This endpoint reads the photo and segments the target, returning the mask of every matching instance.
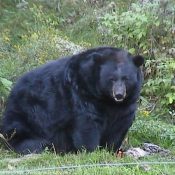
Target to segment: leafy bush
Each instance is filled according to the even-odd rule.
[[[108,36],[111,38],[113,38],[111,42],[118,47],[125,48],[132,53],[141,53],[146,55],[150,58],[154,52],[162,53],[162,51],[170,49],[174,45],[173,39],[175,30],[174,25],[174,3],[167,3],[169,2],[164,3],[158,0],[153,3],[148,2],[144,4],[136,3],[138,4],[132,3],[128,11],[120,13],[121,12],[117,9],[112,13],[107,13],[102,17],[100,17],[101,23],[104,29],[104,35]]]
[[[147,60],[146,66],[147,66],[146,72],[144,73],[149,73],[150,71],[150,75],[144,75],[149,77],[148,78],[144,85],[143,90],[145,95],[149,96],[149,94],[151,95],[158,96],[159,94],[159,99],[161,100],[161,104],[164,106],[172,106],[175,100],[174,86],[173,82],[175,67],[175,63],[173,58],[162,57],[164,58],[159,57],[158,59],[152,60]]]

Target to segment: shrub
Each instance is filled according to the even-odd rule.
[[[118,9],[111,13],[107,13],[102,17],[100,17],[101,23],[104,29],[104,33],[103,34],[112,38],[113,38],[111,42],[115,45],[122,48],[126,48],[128,50],[133,53],[141,53],[146,55],[151,59],[152,54],[161,53],[166,51],[168,52],[172,47],[174,43],[173,41],[175,29],[174,26],[174,3],[167,3],[169,2],[164,3],[159,0],[157,0],[152,3],[148,2],[143,5],[139,3],[135,4],[134,2],[129,8],[128,11],[120,13]]]

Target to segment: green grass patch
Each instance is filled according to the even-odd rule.
[[[86,152],[75,154],[67,154],[63,156],[56,155],[46,152],[40,155],[35,155],[29,158],[15,155],[12,154],[10,158],[4,158],[1,162],[0,173],[4,170],[13,172],[14,171],[22,171],[23,174],[25,170],[31,170],[27,173],[32,174],[89,174],[111,174],[109,175],[116,174],[146,174],[150,175],[157,174],[174,174],[175,172],[173,165],[164,164],[166,165],[153,164],[156,163],[163,162],[167,161],[172,162],[173,160],[171,156],[166,156],[154,155],[135,160],[128,157],[118,158],[115,154],[107,152],[106,150],[98,150],[92,153],[86,153]],[[135,163],[141,163],[144,162],[152,162],[152,164],[148,165],[149,169],[148,171],[142,164],[142,166]],[[94,164],[106,164],[106,166],[101,166],[99,165],[95,166]],[[59,167],[65,167],[65,169],[55,169]],[[129,163],[134,163],[136,165],[129,165]],[[115,166],[111,166],[110,164],[116,164]],[[72,166],[77,166],[79,167],[72,168]],[[50,171],[49,168],[53,168]],[[90,167],[93,166],[95,167]]]

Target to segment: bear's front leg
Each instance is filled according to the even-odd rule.
[[[129,115],[123,116],[111,125],[107,126],[107,127],[102,137],[100,144],[104,147],[108,146],[107,147],[109,151],[117,152],[120,147],[129,129],[130,128],[135,117],[134,113],[130,113]]]
[[[83,117],[76,120],[74,128],[74,132],[72,133],[73,143],[76,150],[80,150],[85,149],[89,152],[91,152],[93,151],[99,146],[102,129],[101,123],[100,125],[98,122],[99,121],[95,121],[87,117],[84,117],[83,115]]]

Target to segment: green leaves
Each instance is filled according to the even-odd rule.
[[[9,90],[11,89],[12,83],[12,82],[4,78],[0,77],[0,81],[5,88]]]
[[[135,53],[135,49],[133,48],[132,48],[128,50],[131,54],[134,54]]]
[[[165,52],[170,47],[172,47],[173,37],[168,35],[167,30],[171,28],[174,24],[172,20],[172,15],[175,11],[174,4],[169,2],[168,6],[162,6],[158,0],[154,3],[148,2],[144,2],[147,3],[143,5],[140,3],[132,3],[130,9],[121,13],[119,9],[112,13],[107,13],[103,15],[103,16],[99,18],[101,22],[103,28],[105,28],[105,31],[104,35],[113,37],[114,39],[113,43],[118,47],[129,49],[135,48],[135,53],[144,54],[149,57],[152,54],[153,50],[157,50],[161,52],[161,48],[165,48]],[[174,27],[173,30],[174,32]]]
[[[10,90],[12,86],[12,82],[4,78],[0,77],[0,94],[5,95],[7,95]]]

